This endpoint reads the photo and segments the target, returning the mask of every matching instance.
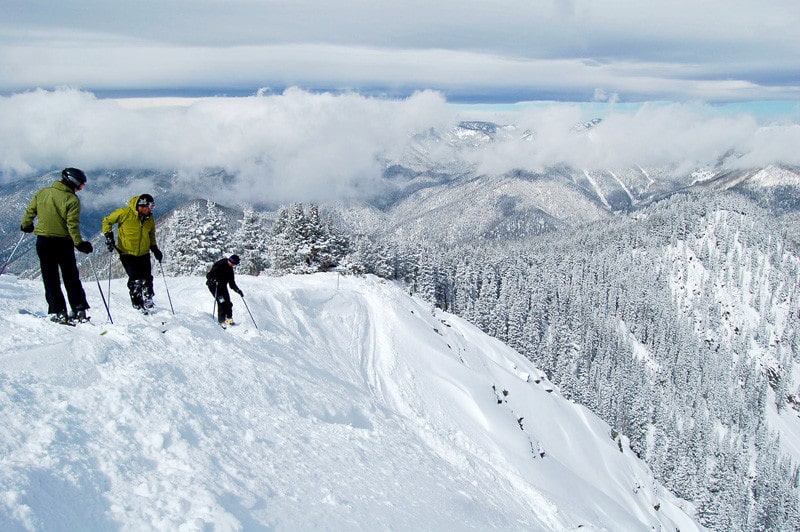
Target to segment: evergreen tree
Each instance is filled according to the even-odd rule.
[[[215,203],[207,201],[205,217],[201,222],[200,228],[197,233],[197,243],[196,256],[201,266],[200,273],[206,272],[215,261],[234,252],[232,243],[222,214],[219,208]]]
[[[161,240],[164,253],[168,258],[165,262],[165,270],[174,275],[197,275],[204,269],[196,251],[199,245],[200,223],[200,211],[197,203],[190,203],[189,205],[175,209],[167,222],[167,230],[168,238]]]
[[[290,222],[289,217],[289,209],[283,206],[279,211],[275,222],[272,229],[273,242],[272,253],[272,267],[279,273],[285,273],[290,271],[295,262],[295,247],[299,238],[294,227]]]
[[[272,230],[273,240],[273,268],[280,273],[312,273],[318,271],[326,271],[336,267],[349,251],[349,242],[345,236],[333,228],[329,222],[322,220],[317,206],[312,204],[306,213],[302,204],[296,203],[281,209]]]
[[[257,275],[269,267],[269,234],[261,217],[251,206],[247,205],[243,207],[243,216],[240,224],[234,234],[232,239],[235,244],[240,260],[239,271],[246,274]]]

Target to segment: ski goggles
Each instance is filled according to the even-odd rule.
[[[150,210],[154,210],[155,208],[155,203],[153,199],[145,196],[146,197],[143,197],[139,198],[136,204],[137,207],[146,207],[150,209]]]

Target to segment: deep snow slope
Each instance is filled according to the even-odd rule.
[[[372,278],[339,277],[335,274],[279,278],[239,277],[255,326],[241,300],[235,296],[236,326],[224,332],[210,316],[213,304],[201,278],[157,278],[158,313],[145,317],[128,307],[123,279],[102,284],[115,323],[109,324],[95,280],[83,280],[92,308],[93,323],[70,327],[53,324],[40,316],[45,307],[42,285],[6,274],[0,279],[0,530],[104,529],[329,530],[436,530],[469,529],[544,530],[695,530],[699,527],[680,508],[692,509],[666,492],[610,428],[585,409],[565,400],[529,361],[462,320],[429,307],[395,285]],[[176,312],[171,313],[165,282]]]

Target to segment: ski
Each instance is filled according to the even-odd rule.
[[[80,324],[90,323],[90,316],[83,319],[68,318],[65,320],[54,319],[51,315],[38,311],[32,311],[25,309],[18,309],[18,313],[24,315],[28,315],[49,321],[55,324],[75,327]]]
[[[85,311],[79,311],[79,313],[71,315],[67,318],[71,321],[76,324],[89,323],[92,317],[86,315]]]
[[[232,321],[219,322],[216,318],[212,317],[212,318],[223,330],[227,330],[229,328],[236,326],[237,324],[236,322]]]

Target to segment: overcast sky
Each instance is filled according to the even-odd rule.
[[[800,100],[800,7],[797,0],[558,0],[278,0],[58,0],[4,0],[0,24],[0,91],[6,94],[40,88],[73,87],[99,94],[239,95],[255,93],[259,88],[280,92],[292,85],[308,90],[353,90],[372,94],[407,95],[417,89],[441,90],[449,101],[514,101],[547,99],[585,101],[594,99],[695,101]]]
[[[445,133],[462,119],[486,119],[536,132],[533,143],[511,138],[472,153],[430,153],[445,162],[460,159],[485,172],[543,168],[557,163],[597,169],[635,165],[677,165],[687,168],[713,164],[725,153],[739,153],[741,165],[800,164],[800,5],[797,0],[653,0],[634,2],[627,0],[393,0],[227,0],[3,0],[0,21],[0,183],[57,168],[76,166],[90,172],[106,168],[148,168],[197,177],[205,168],[226,168],[243,185],[233,192],[288,200],[329,199],[361,194],[379,187],[386,162],[401,159],[415,136],[435,128]],[[600,117],[604,122],[589,135],[575,135],[575,124]],[[172,99],[132,99],[158,95]]]

